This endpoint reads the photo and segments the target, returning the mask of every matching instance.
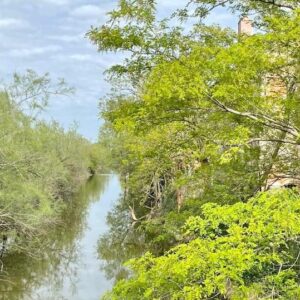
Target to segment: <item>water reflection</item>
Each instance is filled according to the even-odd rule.
[[[3,273],[7,275],[0,278],[0,300],[12,300],[27,299],[34,300],[41,299],[46,300],[73,299],[99,299],[99,296],[111,287],[112,282],[106,278],[104,272],[100,272],[100,262],[97,256],[97,243],[99,236],[107,230],[105,219],[108,212],[112,208],[120,193],[120,185],[117,176],[95,176],[81,190],[68,209],[64,213],[64,223],[60,225],[49,233],[48,238],[43,250],[44,256],[39,259],[18,254],[5,257],[4,262],[5,269]]]
[[[142,234],[134,230],[131,218],[130,218],[127,205],[122,202],[122,198],[120,198],[117,205],[108,213],[107,220],[107,225],[110,229],[104,234],[103,234],[99,240],[98,248],[99,256],[103,262],[102,269],[106,273],[106,278],[115,282],[128,276],[128,270],[122,265],[129,259],[140,256],[145,252],[145,242]]]

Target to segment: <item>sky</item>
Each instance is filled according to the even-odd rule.
[[[78,124],[78,132],[92,141],[97,141],[99,127],[103,123],[99,117],[99,99],[109,92],[109,85],[105,80],[103,73],[108,67],[122,60],[122,55],[114,53],[98,53],[96,47],[84,36],[91,26],[95,26],[103,24],[107,18],[106,13],[116,7],[118,0],[0,0],[0,80],[9,81],[14,72],[24,73],[25,69],[32,69],[40,74],[49,72],[54,81],[57,78],[64,78],[69,85],[75,88],[75,94],[67,97],[56,97],[51,99],[49,107],[43,114],[43,118],[57,121],[66,129],[75,122]],[[237,23],[237,17],[222,10],[217,10],[209,18],[208,23],[218,23],[235,28]],[[161,17],[183,4],[183,0],[159,0],[158,10]]]

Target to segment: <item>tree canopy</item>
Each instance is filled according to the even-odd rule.
[[[203,213],[201,217],[192,217],[188,219],[184,228],[186,242],[173,248],[160,257],[155,257],[147,252],[142,258],[131,260],[127,264],[134,272],[133,276],[127,281],[122,279],[114,288],[112,294],[107,294],[107,299],[267,299],[296,299],[300,297],[298,260],[299,256],[299,210],[300,206],[299,195],[289,191],[276,192],[278,191],[258,195],[246,203],[239,203],[232,205],[220,206],[216,204],[207,204],[202,207]]]
[[[106,24],[91,29],[88,35],[101,51],[120,51],[128,55],[123,64],[115,65],[106,72],[113,85],[112,92],[102,103],[102,115],[107,122],[101,136],[111,151],[115,167],[122,175],[125,192],[117,209],[125,212],[122,217],[144,242],[150,252],[129,264],[133,271],[130,277],[119,282],[108,297],[115,299],[294,299],[299,298],[298,253],[294,253],[298,240],[297,221],[298,191],[267,192],[275,182],[289,179],[288,187],[299,184],[299,135],[300,131],[299,80],[300,11],[298,1],[188,1],[165,20],[159,20],[155,1],[139,1],[121,0],[117,8],[109,13],[110,19]],[[223,28],[217,25],[207,25],[206,18],[217,6],[240,16],[251,15],[256,29],[255,35],[239,34],[229,28]],[[117,213],[110,220],[112,227],[111,236],[126,247],[126,235],[116,225],[121,214]],[[285,208],[293,215],[287,218],[295,220],[293,237],[294,245],[290,246],[290,228],[285,227],[287,215]],[[182,225],[187,232],[186,236],[179,229]]]

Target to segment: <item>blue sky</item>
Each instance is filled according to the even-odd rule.
[[[85,34],[89,29],[91,25],[100,25],[105,21],[107,12],[116,6],[117,0],[0,0],[0,64],[1,68],[0,79],[9,80],[13,72],[23,72],[27,69],[32,69],[40,73],[49,72],[52,78],[63,78],[76,90],[75,94],[69,97],[57,97],[51,100],[51,104],[43,116],[47,119],[54,119],[58,121],[66,128],[76,121],[79,125],[78,130],[81,134],[93,141],[97,139],[98,130],[100,125],[98,105],[99,99],[109,91],[109,85],[105,82],[103,73],[106,68],[121,60],[121,55],[113,53],[100,54],[92,44],[85,38]],[[219,9],[209,18],[209,22],[220,23],[225,26],[236,27],[237,17]],[[181,4],[183,0],[159,0],[159,10],[161,14],[167,14]]]

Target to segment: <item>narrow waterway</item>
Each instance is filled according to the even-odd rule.
[[[101,267],[103,263],[99,258],[97,252],[99,237],[107,231],[106,216],[121,193],[120,183],[116,175],[106,175],[93,177],[80,191],[73,201],[73,205],[64,213],[64,223],[51,233],[51,244],[46,247],[43,258],[18,256],[6,257],[4,262],[5,268],[5,281],[0,281],[0,299],[15,300],[23,299],[28,300],[99,300],[101,295],[111,288],[112,282],[106,278],[105,274]]]

